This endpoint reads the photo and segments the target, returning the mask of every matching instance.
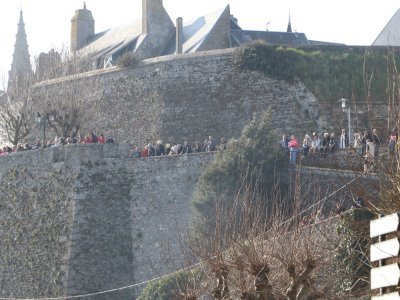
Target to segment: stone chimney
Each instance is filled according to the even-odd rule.
[[[165,22],[168,15],[163,6],[163,0],[142,0],[142,34],[146,35],[147,34],[158,35],[164,31]]]
[[[73,54],[78,50],[86,45],[87,41],[90,36],[94,35],[95,31],[95,22],[93,17],[91,11],[86,8],[86,3],[84,2],[83,9],[79,9],[75,11],[75,15],[71,20],[71,34],[70,49]]]
[[[182,54],[183,48],[183,19],[180,17],[178,17],[176,21],[176,54]]]
[[[176,31],[174,23],[163,6],[163,0],[142,0],[142,33],[137,40],[135,52],[137,55],[143,59],[162,55],[163,51],[168,43],[171,41]]]

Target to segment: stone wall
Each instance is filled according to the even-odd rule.
[[[108,69],[41,83],[34,87],[33,94],[34,104],[44,97],[50,99],[60,108],[79,98],[84,102],[79,108],[84,115],[81,132],[85,135],[88,130],[93,128],[99,133],[104,133],[121,141],[127,140],[140,145],[161,139],[165,142],[175,141],[181,144],[186,138],[191,144],[195,141],[202,141],[211,135],[218,139],[223,136],[227,138],[239,136],[244,126],[252,119],[254,114],[259,114],[270,108],[274,125],[280,132],[303,133],[317,127],[318,101],[301,82],[290,83],[274,80],[258,72],[239,70],[232,63],[233,49],[160,57],[143,61],[136,69]]]
[[[0,158],[0,239],[1,243],[0,260],[0,297],[36,298],[93,293],[122,287],[155,278],[183,267],[179,236],[186,230],[191,218],[191,198],[201,172],[213,159],[212,153],[132,159],[129,155],[130,144],[81,144],[22,152]],[[304,208],[325,197],[330,197],[321,203],[325,216],[340,202],[346,208],[352,206],[354,197],[361,196],[367,201],[373,201],[377,196],[366,191],[365,187],[378,180],[377,176],[346,171],[311,168],[303,168],[296,174],[301,176],[301,203]],[[137,288],[112,293],[112,299],[132,299],[137,293]],[[110,299],[110,294],[96,296],[92,299]],[[312,215],[319,205],[307,212]],[[294,184],[296,175],[293,171],[291,178]],[[337,189],[338,193],[330,196]]]
[[[181,267],[178,237],[187,227],[191,214],[191,198],[197,179],[205,165],[214,157],[207,153],[196,155],[135,159],[129,158],[129,145],[124,144],[86,145],[70,145],[60,148],[51,148],[13,154],[8,157],[0,158],[0,237],[2,249],[0,253],[0,297],[52,297],[90,293],[117,288],[151,279]],[[113,294],[113,299],[131,299],[136,291],[132,289]],[[110,299],[108,294],[93,299]]]

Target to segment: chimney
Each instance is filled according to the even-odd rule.
[[[183,21],[182,17],[178,17],[176,21],[176,54],[182,54],[183,49]]]
[[[71,20],[71,34],[70,49],[72,53],[74,53],[81,48],[85,46],[89,37],[95,33],[95,23],[91,11],[86,8],[86,2],[84,2],[83,9],[79,9],[75,11],[75,15]]]

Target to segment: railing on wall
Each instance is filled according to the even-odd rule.
[[[394,214],[379,218],[370,222],[370,238],[375,240],[370,249],[370,259],[372,264],[377,264],[377,266],[371,269],[371,290],[379,290],[379,295],[371,298],[373,300],[389,300],[400,299],[399,288],[400,273],[399,260],[400,249],[399,232],[399,227],[400,221],[398,212]]]

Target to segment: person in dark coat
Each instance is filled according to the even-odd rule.
[[[161,156],[165,155],[165,148],[162,144],[162,141],[160,140],[158,140],[157,143],[155,156]]]
[[[192,153],[192,149],[190,145],[189,145],[187,141],[186,142],[185,140],[183,145],[181,154],[185,154]]]
[[[150,142],[148,145],[148,156],[151,157],[156,155],[156,151],[154,147]]]
[[[365,130],[362,138],[362,155],[365,156],[366,152],[367,144],[367,140],[371,140],[372,139],[371,134],[367,131],[369,130]]]

